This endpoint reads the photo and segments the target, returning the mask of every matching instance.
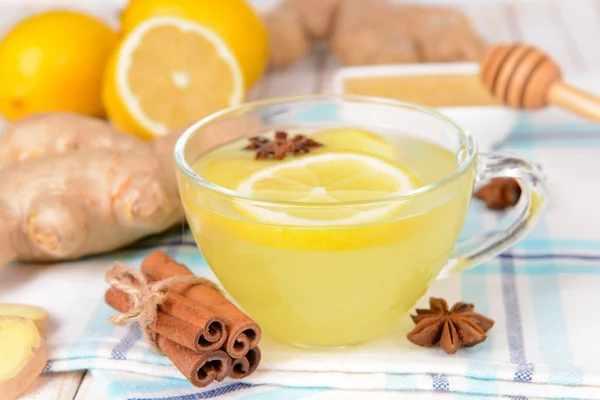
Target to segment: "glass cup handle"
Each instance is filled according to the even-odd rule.
[[[477,176],[476,181],[479,182],[498,177],[511,177],[517,179],[521,187],[521,195],[517,205],[491,230],[481,235],[469,239],[457,246],[437,279],[441,279],[471,268],[499,254],[507,249],[520,239],[536,225],[547,203],[545,178],[539,168],[524,159],[509,154],[496,153],[492,154],[482,154],[478,155]]]

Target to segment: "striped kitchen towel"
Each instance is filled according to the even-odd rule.
[[[99,399],[193,399],[216,398],[256,399],[393,398],[400,393],[410,393],[410,399],[435,394],[451,398],[478,398],[483,397],[600,399],[600,289],[600,183],[600,127],[588,125],[547,125],[523,121],[505,147],[540,164],[548,178],[550,203],[544,218],[531,234],[498,258],[459,275],[435,282],[417,306],[425,306],[430,295],[445,298],[450,302],[461,300],[474,303],[477,311],[497,321],[486,342],[473,348],[463,349],[451,357],[437,348],[427,349],[412,345],[404,336],[412,323],[406,317],[390,335],[374,342],[340,351],[310,351],[289,347],[265,337],[262,343],[263,360],[257,372],[242,381],[227,380],[204,389],[191,387],[165,357],[158,355],[144,341],[137,325],[117,329],[106,321],[114,312],[103,303],[104,273],[116,259],[135,267],[153,249],[160,248],[192,268],[197,274],[215,279],[187,232],[148,239],[125,251],[81,261],[50,266],[11,265],[0,273],[0,300],[38,304],[47,308],[53,316],[47,331],[51,354],[46,372],[87,369],[92,371]],[[474,202],[465,226],[464,237],[480,232],[496,220],[497,216],[483,210],[482,204]]]

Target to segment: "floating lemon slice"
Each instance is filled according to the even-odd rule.
[[[166,134],[175,129],[180,129],[199,119],[216,111],[240,103],[244,96],[244,79],[237,60],[225,42],[209,29],[200,24],[176,17],[154,17],[141,23],[127,35],[113,55],[107,67],[103,90],[103,100],[109,117],[118,128],[135,133],[147,139]]]
[[[368,205],[351,205],[343,207],[328,207],[337,203],[365,201],[400,195],[417,188],[419,184],[417,177],[408,169],[368,155],[348,153],[328,153],[304,157],[265,168],[253,174],[237,186],[236,191],[243,195],[279,201],[286,201],[308,203],[320,203],[316,205],[289,206],[284,209],[244,204],[240,206],[253,219],[268,223],[316,226],[322,224],[349,224],[373,222],[388,215],[402,203],[397,201],[388,203]]]

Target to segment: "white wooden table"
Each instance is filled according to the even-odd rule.
[[[569,75],[590,72],[600,72],[600,0],[540,0],[518,1],[480,0],[462,1],[421,1],[428,3],[451,3],[459,7],[470,16],[479,32],[491,43],[521,41],[539,46],[558,62],[565,73]],[[250,92],[250,99],[300,94],[307,94],[328,91],[328,82],[332,72],[339,66],[324,47],[315,47],[308,58],[289,69],[271,72]],[[109,19],[112,23],[116,23],[116,11],[124,0],[0,0],[0,33],[27,14],[40,9],[66,5],[91,12]],[[82,371],[43,375],[24,398],[31,400],[99,399],[98,393],[93,391],[91,374]],[[277,0],[251,0],[260,6]]]

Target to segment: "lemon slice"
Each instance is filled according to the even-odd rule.
[[[329,207],[328,203],[354,202],[371,200],[400,195],[417,188],[419,184],[417,177],[407,169],[368,155],[349,153],[327,153],[318,155],[304,156],[299,159],[274,165],[256,172],[237,186],[236,191],[243,195],[279,201],[285,201],[320,204],[313,206],[306,204],[301,207],[285,207],[285,209],[245,204],[241,205],[251,218],[264,222],[280,224],[315,225],[324,224],[348,224],[372,222],[387,215],[402,203],[398,201],[380,204],[364,205],[351,205],[344,207]]]
[[[127,35],[113,55],[108,67],[103,90],[103,99],[109,117],[118,128],[149,138],[166,134],[173,130],[182,128],[211,113],[241,103],[244,97],[244,80],[237,60],[225,42],[209,29],[197,23],[176,17],[153,17],[141,23]]]

